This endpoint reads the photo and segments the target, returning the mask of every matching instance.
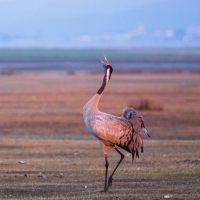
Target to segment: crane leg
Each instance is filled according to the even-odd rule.
[[[108,184],[107,191],[109,187],[112,186],[112,182],[113,178],[112,178],[116,170],[124,158],[124,156],[115,146],[115,150],[121,155],[121,157],[118,163],[110,176],[108,180]]]
[[[105,168],[106,166],[105,175],[105,179],[104,192],[108,191],[107,190],[107,177],[109,162],[108,164],[107,154],[105,154],[105,162],[106,160]]]
[[[104,153],[105,159],[106,164],[105,165],[106,168],[105,173],[105,179],[104,190],[101,192],[107,192],[107,177],[109,162],[108,163],[107,153],[108,147],[105,143],[104,145],[104,141],[103,143],[101,140],[99,141],[101,146]]]

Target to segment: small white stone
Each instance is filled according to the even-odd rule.
[[[26,161],[19,161],[19,164],[26,164]]]
[[[87,186],[87,185],[84,186],[86,190]]]
[[[168,194],[164,196],[165,199],[169,199],[173,197],[172,196],[171,194]]]

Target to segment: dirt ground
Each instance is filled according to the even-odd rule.
[[[120,116],[124,107],[133,106],[143,115],[146,127],[152,138],[144,138],[144,153],[132,162],[131,156],[126,151],[121,150],[126,157],[114,175],[113,185],[107,193],[103,193],[105,163],[103,154],[98,141],[86,130],[82,117],[82,107],[96,92],[101,84],[104,71],[96,73],[76,72],[70,73],[62,72],[40,72],[8,73],[0,75],[0,193],[0,199],[109,199],[167,199],[167,197],[174,199],[200,199],[200,78],[200,74],[186,72],[154,73],[145,72],[124,74],[114,72],[100,102],[99,109],[108,113]],[[119,155],[111,149],[108,151],[109,169],[109,174],[119,159]]]

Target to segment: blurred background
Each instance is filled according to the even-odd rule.
[[[134,0],[127,0],[123,1],[117,0],[98,0],[94,1],[90,0],[83,1],[79,0],[37,0],[33,1],[19,0],[0,0],[0,70],[17,69],[27,69],[48,70],[52,69],[63,70],[86,70],[92,67],[95,69],[97,58],[106,54],[117,68],[172,68],[195,69],[200,67],[200,2],[197,0],[190,1],[184,0],[142,0],[138,1]]]

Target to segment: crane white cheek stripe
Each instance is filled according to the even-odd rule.
[[[107,69],[106,78],[106,83],[108,83],[110,75],[110,68]]]

